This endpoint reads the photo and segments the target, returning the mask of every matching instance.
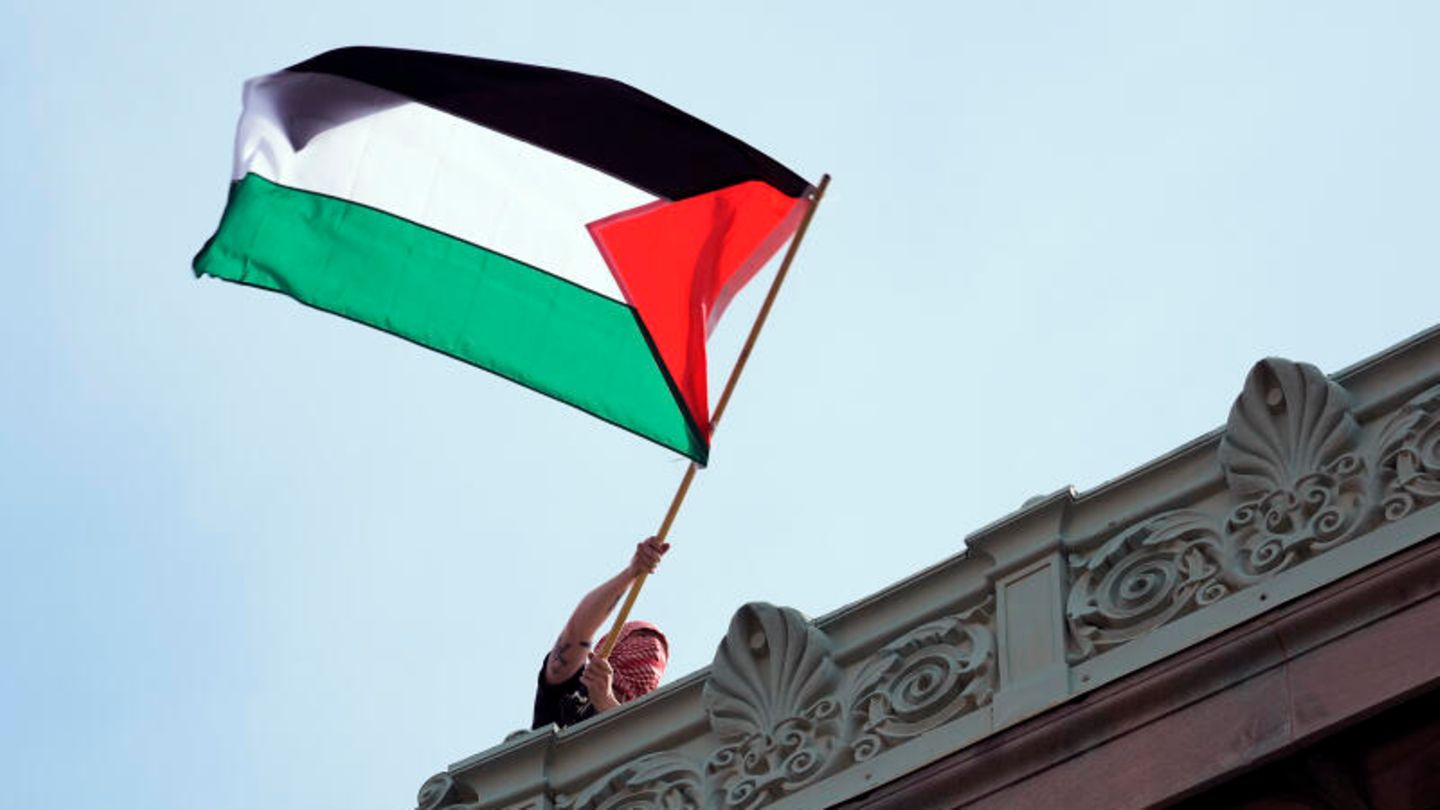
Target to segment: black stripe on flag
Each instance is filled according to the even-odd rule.
[[[799,197],[810,187],[803,178],[747,144],[698,119],[643,92],[615,80],[551,68],[429,52],[370,47],[349,47],[330,51],[290,67],[289,71],[331,74],[380,87],[596,168],[662,198],[678,200],[752,180],[764,181],[788,196]]]

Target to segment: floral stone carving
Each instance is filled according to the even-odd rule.
[[[719,745],[701,764],[674,752],[649,754],[617,768],[573,796],[558,797],[561,810],[626,810],[657,807],[666,810],[719,807],[754,810],[791,795],[840,770],[988,704],[996,688],[993,606],[989,602],[930,622],[901,634],[856,668],[850,680],[834,661],[831,640],[795,610],[757,602],[745,605],[736,614],[716,654],[702,700]]]
[[[850,747],[857,762],[867,760],[884,749],[924,733],[990,702],[997,684],[993,622],[993,599],[984,604],[963,613],[950,615],[918,627],[885,646],[859,669],[854,684],[853,713],[860,725]]]
[[[1218,453],[1231,493],[1241,501],[1252,501],[1278,491],[1295,491],[1306,478],[1352,448],[1358,429],[1349,406],[1348,394],[1311,365],[1270,358],[1255,364],[1232,408]]]
[[[1378,464],[1382,483],[1382,506],[1386,520],[1399,520],[1415,510],[1440,500],[1440,386],[1436,386],[1414,398],[1388,421],[1379,438]]]
[[[644,756],[620,766],[575,796],[559,796],[556,805],[563,810],[701,810],[705,807],[702,776],[685,757],[669,752]]]
[[[1376,526],[1440,504],[1440,384],[1416,396],[1382,423],[1361,430],[1346,391],[1309,365],[1273,358],[1255,364],[1231,410],[1217,454],[1230,504],[1208,511],[1195,508],[1168,510],[1107,533],[1068,555],[1067,656],[1076,664],[1127,643],[1361,536]],[[847,672],[836,663],[830,638],[793,609],[752,602],[738,610],[716,653],[702,699],[712,733],[706,753],[671,751],[647,754],[616,767],[575,794],[554,796],[559,810],[687,810],[716,807],[755,810],[795,794],[839,772],[989,706],[998,687],[994,602],[991,596],[981,604],[908,628]],[[479,804],[465,786],[440,773],[421,787],[417,810],[473,810]]]
[[[1190,510],[1167,513],[1121,532],[1090,554],[1071,554],[1072,581],[1067,614],[1072,660],[1079,660],[1153,630],[1184,613],[1213,602],[1230,593],[1233,586],[1221,578],[1224,556],[1224,539],[1208,516]]]
[[[1233,408],[1218,453],[1233,497],[1239,502],[1224,526],[1232,555],[1229,576],[1249,585],[1351,538],[1368,516],[1371,503],[1363,460],[1352,452],[1359,430],[1350,409],[1347,392],[1310,365],[1268,358],[1255,366]]]
[[[1356,537],[1383,519],[1397,519],[1419,502],[1439,499],[1440,429],[1434,425],[1440,394],[1411,406],[1382,442],[1379,464],[1393,489],[1383,517],[1379,511],[1377,465],[1358,448],[1361,433],[1345,390],[1310,365],[1272,358],[1256,363],[1233,407],[1217,454],[1234,508],[1222,519],[1189,509],[1164,513],[1121,530],[1092,551],[1070,555],[1071,586],[1067,612],[1070,660],[1080,661],[1135,638],[1246,587],[1250,587]]]
[[[721,800],[726,807],[748,808],[785,795],[827,774],[841,745],[844,728],[837,693],[843,675],[833,661],[830,640],[794,610],[754,602],[737,611],[715,657],[703,699],[714,732],[725,744],[706,762],[706,771],[716,779]]]

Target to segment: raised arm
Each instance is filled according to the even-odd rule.
[[[635,578],[642,572],[653,573],[669,545],[652,537],[638,543],[630,564],[619,573],[604,582],[588,593],[577,606],[561,632],[547,658],[544,677],[548,684],[561,684],[576,674],[586,662],[594,637]]]

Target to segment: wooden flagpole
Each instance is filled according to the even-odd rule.
[[[738,380],[747,362],[793,260],[830,181],[830,175],[824,174],[816,188],[809,208],[804,215],[765,298],[718,401],[710,425],[712,436],[725,410]],[[598,654],[603,658],[608,658],[618,638],[619,631],[626,621],[649,574],[642,572],[634,581],[612,626],[605,644]],[[664,542],[700,466],[691,460],[656,535],[657,540]]]

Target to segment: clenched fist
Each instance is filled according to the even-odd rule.
[[[606,659],[592,653],[580,677],[581,683],[586,687],[591,704],[600,712],[615,708],[619,703],[612,690],[613,672],[611,665]]]
[[[652,536],[637,544],[636,550],[629,567],[629,573],[636,578],[643,573],[648,575],[654,573],[662,557],[670,549],[670,544],[662,542]]]

